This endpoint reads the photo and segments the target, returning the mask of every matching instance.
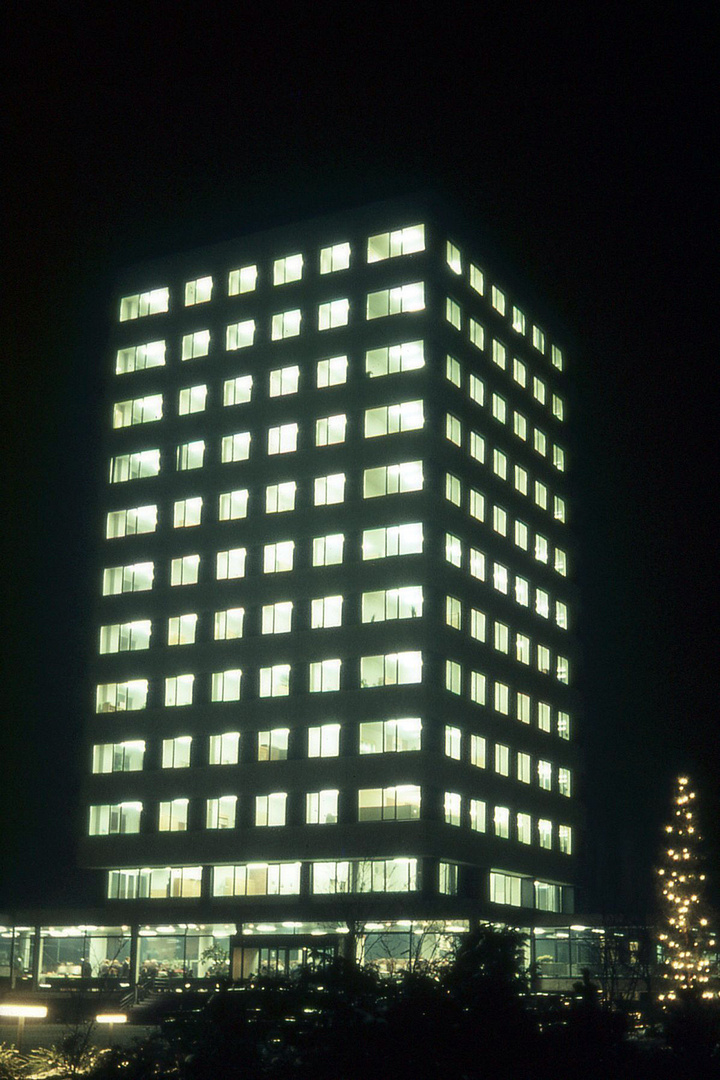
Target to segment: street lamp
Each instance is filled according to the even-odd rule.
[[[46,1019],[48,1012],[47,1006],[41,1005],[13,1004],[0,1004],[0,1016],[4,1016],[16,1019],[18,1022],[17,1027],[16,1044],[18,1051],[22,1051],[22,1042],[23,1038],[25,1021],[27,1018]]]
[[[108,1044],[110,1045],[112,1042],[113,1029],[115,1024],[125,1024],[128,1020],[127,1014],[123,1013],[106,1013],[102,1014],[97,1014],[95,1018],[96,1023],[108,1025]]]

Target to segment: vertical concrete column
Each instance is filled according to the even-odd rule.
[[[139,973],[139,924],[132,924],[130,928],[131,935],[130,940],[130,947],[129,964],[130,966],[129,975],[134,1002],[137,1002],[138,977]]]
[[[34,928],[33,945],[33,954],[31,974],[31,985],[33,990],[38,990],[41,970],[42,944],[41,929],[40,925]]]

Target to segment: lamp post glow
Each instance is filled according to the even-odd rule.
[[[17,1019],[18,1023],[17,1027],[16,1044],[18,1051],[21,1051],[25,1022],[26,1018],[43,1019],[47,1017],[48,1010],[46,1006],[38,1005],[16,1004],[2,1004],[0,1007],[0,1016],[4,1016]]]
[[[123,1013],[106,1013],[104,1014],[97,1014],[95,1018],[96,1023],[108,1025],[108,1043],[111,1045],[114,1026],[116,1024],[125,1024],[128,1020],[127,1014]]]

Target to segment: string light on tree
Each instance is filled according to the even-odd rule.
[[[661,894],[661,916],[658,936],[665,958],[661,971],[662,986],[659,995],[660,1002],[673,1002],[684,992],[698,992],[704,999],[716,996],[710,985],[710,963],[708,952],[716,943],[709,931],[703,898],[705,875],[701,870],[700,838],[695,810],[695,795],[686,776],[680,776],[673,799],[673,822],[665,827],[667,846],[663,852],[662,865],[657,869]]]

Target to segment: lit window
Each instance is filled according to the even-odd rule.
[[[103,571],[103,595],[117,595],[123,593],[145,591],[152,589],[154,576],[154,562],[144,562],[123,566],[107,568]]]
[[[119,455],[111,458],[109,476],[110,483],[120,483],[141,478],[149,477],[158,475],[160,471],[160,453],[159,449],[155,449]]]
[[[259,672],[259,698],[286,696],[289,696],[290,664],[279,664],[267,667],[260,667]]]
[[[570,740],[570,718],[568,714],[564,712],[558,712],[557,723],[557,731],[559,737],[565,740]]]
[[[566,768],[558,768],[558,792],[565,797],[571,797],[572,780],[571,771]]]
[[[237,796],[229,795],[216,798],[206,799],[206,820],[205,824],[207,829],[227,829],[235,827],[236,815]]]
[[[283,862],[281,863],[256,863],[233,866],[215,866],[213,872],[213,896],[244,896],[297,895],[300,891],[300,862]]]
[[[398,588],[368,592],[362,593],[362,623],[408,618],[422,618],[423,602],[423,591],[422,586],[406,586]]]
[[[368,239],[367,250],[367,261],[371,263],[389,258],[416,253],[425,249],[425,240],[424,225],[420,224],[401,229],[374,235]]]
[[[568,613],[567,604],[556,600],[555,607],[555,619],[557,626],[563,629],[568,629]]]
[[[314,478],[314,505],[319,506],[336,504],[344,501],[345,483],[346,478],[344,473],[339,473],[326,476]]]
[[[368,320],[401,313],[416,312],[425,309],[424,282],[416,282],[370,293],[367,295],[366,314]]]
[[[538,402],[544,405],[546,401],[546,397],[547,387],[543,380],[536,376],[533,376],[533,395]]]
[[[269,396],[274,397],[297,393],[299,384],[299,368],[296,364],[283,368],[272,370],[269,376]]]
[[[518,692],[516,699],[516,717],[520,723],[530,724],[531,715],[531,700],[528,694]]]
[[[117,429],[155,421],[162,419],[163,411],[163,397],[161,393],[149,396],[118,402],[113,405],[113,428]]]
[[[239,757],[239,748],[240,736],[239,732],[228,732],[220,734],[211,735],[209,739],[209,765],[237,764]]]
[[[273,282],[274,286],[290,283],[301,279],[303,267],[303,258],[302,254],[296,254],[276,259],[273,264]]]
[[[295,481],[290,481],[277,484],[266,486],[265,508],[267,513],[271,513],[286,512],[294,510],[295,504],[296,488],[297,486]]]
[[[364,433],[366,438],[388,435],[422,428],[424,423],[423,400],[414,400],[407,402],[378,407],[365,410]]]
[[[205,384],[184,388],[179,391],[178,400],[178,415],[187,415],[199,412],[204,411],[206,407],[207,391],[207,386]]]
[[[280,454],[293,452],[297,451],[298,423],[289,423],[282,425],[268,428],[268,445],[267,449],[268,455]]]
[[[182,361],[207,356],[209,351],[210,337],[210,332],[207,330],[203,330],[184,335],[182,339],[181,357]]]
[[[228,279],[228,295],[232,296],[254,291],[256,287],[257,275],[257,266],[251,264],[229,272]]]
[[[461,309],[459,304],[455,301],[448,297],[446,300],[446,319],[452,326],[458,330],[461,330],[462,320]]]
[[[363,498],[369,498],[398,493],[404,493],[421,490],[423,486],[423,461],[412,461],[398,464],[365,469],[363,476]]]
[[[491,301],[493,308],[499,312],[499,314],[504,315],[506,303],[505,295],[497,286],[493,285],[491,289]]]
[[[455,506],[460,506],[462,499],[462,491],[461,482],[459,478],[449,473],[445,473],[445,496],[447,500],[452,502]]]
[[[460,826],[461,822],[461,806],[462,802],[461,797],[458,793],[445,792],[444,799],[444,817],[445,823],[456,826]]]
[[[543,760],[539,760],[537,765],[538,775],[538,783],[541,789],[550,791],[552,788],[552,765],[550,762]]]
[[[168,618],[168,633],[167,640],[169,646],[179,646],[183,645],[194,644],[195,640],[197,621],[197,614],[192,613]]]
[[[447,595],[446,598],[446,608],[445,621],[447,626],[460,631],[462,627],[462,602],[457,598]]]
[[[288,338],[299,335],[300,331],[302,314],[300,309],[293,309],[285,312],[277,313],[272,316],[271,331],[272,340],[279,340]]]
[[[485,462],[485,440],[483,436],[475,431],[470,432],[470,456],[481,464]]]
[[[548,491],[546,485],[536,480],[534,484],[534,495],[535,503],[541,508],[546,510],[548,505]]]
[[[551,345],[551,355],[552,363],[558,370],[562,370],[563,366],[563,358],[561,350],[555,345]]]
[[[462,272],[462,259],[460,251],[458,247],[449,241],[446,241],[446,263],[455,274],[460,275]]]
[[[557,445],[553,443],[553,464],[556,469],[561,472],[565,470],[565,453],[563,449]]]
[[[569,684],[569,662],[567,658],[561,656],[557,656],[556,661],[556,678],[563,684]]]
[[[514,541],[517,546],[524,550],[528,550],[528,529],[526,524],[518,520],[516,520],[514,524]]]
[[[315,423],[315,445],[319,447],[345,442],[346,424],[346,415],[344,413],[317,419]]]
[[[572,827],[565,825],[559,825],[558,830],[558,844],[559,850],[562,854],[571,855],[572,853]]]
[[[170,582],[171,586],[188,585],[197,584],[198,580],[200,560],[200,555],[186,555],[188,556],[178,557],[171,560],[171,578]]]
[[[332,723],[308,728],[308,757],[335,757],[339,755],[339,741],[341,725],[336,723]]]
[[[469,511],[471,516],[480,521],[484,521],[485,515],[485,499],[483,494],[475,489],[470,488]]]
[[[567,556],[565,551],[556,547],[554,551],[554,568],[556,572],[562,576],[567,576]]]
[[[344,534],[330,534],[330,535],[313,538],[313,551],[312,556],[313,562],[313,566],[324,566],[341,564],[343,559],[344,538]]]
[[[99,640],[99,652],[102,654],[149,649],[152,626],[150,620],[140,620],[131,622],[101,626]]]
[[[361,755],[379,753],[399,753],[420,750],[421,746],[422,723],[420,718],[402,718],[361,723],[359,727],[359,751]]]
[[[494,830],[497,837],[508,839],[510,834],[509,829],[510,812],[508,808],[496,806],[494,810]]]
[[[257,796],[255,800],[255,825],[274,827],[286,825],[286,809],[287,793],[279,792],[267,795]]]
[[[238,669],[232,669],[225,671],[211,673],[211,702],[225,702],[240,700],[242,671]]]
[[[530,815],[525,813],[518,813],[517,818],[517,838],[520,843],[529,844],[532,842],[532,819]]]
[[[203,501],[201,497],[195,497],[176,501],[174,505],[173,524],[173,528],[192,527],[197,526],[201,524],[202,509]]]
[[[530,665],[530,658],[531,646],[530,639],[524,634],[518,633],[516,636],[516,657],[517,661],[527,665]]]
[[[219,494],[219,511],[218,515],[220,521],[233,520],[243,518],[247,516],[248,501],[248,489],[240,489]]]
[[[507,568],[496,562],[493,565],[493,584],[495,589],[505,594],[508,592],[508,573]]]
[[[519,876],[490,871],[490,900],[494,903],[521,906],[523,902],[522,897],[522,880]]]
[[[205,448],[205,444],[203,440],[197,440],[191,442],[185,443],[178,446],[176,452],[176,466],[179,472],[203,467]]]
[[[250,448],[251,436],[249,432],[242,432],[222,437],[221,444],[221,463],[232,463],[247,460],[250,455]]]
[[[138,507],[121,510],[108,513],[106,521],[106,538],[109,539],[155,532],[157,525],[157,505],[152,505]]]
[[[350,263],[351,249],[350,244],[346,242],[322,248],[320,252],[320,274],[322,275],[343,270],[349,268]]]
[[[482,379],[472,373],[469,377],[469,396],[477,405],[484,406],[485,400],[485,385]]]
[[[548,674],[550,670],[550,652],[548,648],[542,645],[537,645],[537,666],[539,671],[544,674]]]
[[[540,702],[538,704],[538,728],[542,731],[549,733],[551,730],[551,708],[549,704]]]
[[[525,334],[526,321],[524,313],[520,309],[513,305],[512,312],[512,327],[514,331],[520,334]]]
[[[318,329],[321,331],[346,325],[348,324],[349,316],[349,299],[343,298],[319,304],[318,312]]]
[[[231,406],[246,403],[251,400],[253,380],[252,375],[245,375],[225,380],[223,384],[223,406]]]
[[[513,431],[516,436],[524,441],[527,439],[527,421],[524,415],[515,410],[513,412]]]
[[[191,705],[193,700],[194,674],[184,674],[165,678],[165,706],[170,707],[176,707]]]
[[[117,350],[115,370],[116,374],[129,373],[165,365],[165,341],[163,340]]]
[[[144,804],[137,802],[127,802],[127,803],[96,805],[89,806],[89,835],[104,835],[138,833],[140,829],[140,820]]]
[[[462,735],[460,729],[446,724],[444,734],[444,751],[446,756],[457,760],[461,760],[462,752]]]
[[[342,661],[338,659],[330,659],[309,663],[309,692],[330,692],[339,691],[341,674]]]
[[[192,736],[179,736],[181,737],[169,738],[162,740],[162,769],[169,769],[186,768],[190,766],[191,760]]]
[[[311,600],[311,628],[327,628],[340,626],[342,622],[343,595],[334,595]]]
[[[553,503],[553,515],[555,520],[564,523],[566,522],[566,505],[564,499],[558,496],[554,496]]]
[[[215,640],[228,640],[242,638],[243,632],[245,609],[241,607],[238,607],[214,612],[214,633],[213,635]]]
[[[266,634],[280,634],[290,632],[292,628],[293,602],[285,601],[262,606],[261,633]]]
[[[317,792],[306,793],[306,803],[305,820],[306,824],[321,824],[338,823],[338,804],[339,790],[324,790]]]
[[[492,398],[492,414],[495,419],[504,424],[507,420],[507,404],[504,398],[496,393],[493,393]]]
[[[494,363],[503,370],[505,370],[507,361],[506,349],[504,345],[495,339],[493,339],[492,348],[492,358]]]
[[[471,262],[469,272],[469,281],[470,287],[480,295],[484,295],[484,276],[482,270]]]
[[[459,388],[460,388],[462,384],[461,366],[458,360],[448,354],[446,357],[446,379]]]
[[[533,326],[532,331],[532,342],[534,347],[543,354],[545,350],[545,339],[544,334],[537,326]]]
[[[509,646],[509,628],[504,624],[497,621],[494,624],[494,649],[507,654]]]
[[[148,681],[141,679],[103,684],[99,684],[96,688],[96,713],[103,713],[140,710],[146,707],[148,688]]]
[[[494,767],[497,773],[504,776],[509,776],[509,756],[510,754],[509,747],[501,744],[495,744]]]
[[[527,496],[528,492],[528,476],[527,471],[518,465],[514,465],[514,485],[516,490],[522,495]]]
[[[495,682],[494,687],[494,705],[495,711],[505,715],[509,714],[509,688],[504,684],[499,682]]]
[[[409,524],[364,530],[362,542],[362,554],[363,560],[370,560],[380,558],[419,553],[423,551],[423,528],[422,523],[407,523]]]
[[[533,433],[534,437],[533,439],[534,449],[543,456],[546,456],[547,450],[547,439],[545,434],[539,429],[535,428]]]
[[[493,508],[493,529],[501,535],[503,536],[507,536],[507,514],[505,510],[496,505]]]
[[[486,768],[486,754],[487,746],[486,739],[480,735],[472,734],[470,740],[470,764],[475,767],[482,768]]]
[[[258,761],[287,761],[287,751],[290,735],[290,728],[275,728],[271,731],[258,731]]]
[[[366,351],[365,370],[370,377],[376,377],[415,370],[424,367],[424,341],[413,341],[393,346],[374,349]]]
[[[422,681],[422,653],[418,651],[410,651],[398,653],[361,657],[360,665],[361,687],[375,687],[385,685],[396,685],[418,683]]]
[[[529,754],[520,751],[517,756],[517,778],[519,782],[527,784],[531,783],[531,759]]]
[[[120,304],[119,322],[122,322],[148,316],[153,314],[167,312],[169,304],[169,289],[165,287],[138,294],[129,295],[122,298]]]
[[[484,348],[484,327],[473,318],[469,318],[468,322],[469,328],[469,337],[472,344],[478,349],[483,350]]]
[[[445,435],[448,440],[459,446],[462,446],[462,424],[458,417],[446,412],[445,425]]]
[[[484,553],[475,548],[470,548],[470,575],[482,581],[486,580],[486,561]]]
[[[546,849],[552,849],[552,822],[545,819],[538,819],[538,830],[540,847]]]
[[[246,548],[241,547],[218,552],[216,556],[216,576],[217,580],[222,580],[245,577],[246,553]]]
[[[446,561],[459,568],[461,567],[462,557],[462,541],[457,537],[451,534],[445,533],[445,557]]]
[[[186,283],[185,288],[185,305],[189,306],[210,301],[211,299],[213,284],[213,280],[211,276],[205,276]]]
[[[294,541],[284,541],[265,545],[263,551],[263,572],[267,573],[291,571],[293,569],[294,547]]]
[[[97,744],[93,746],[93,757],[92,770],[93,774],[99,774],[117,772],[133,772],[142,770],[146,745],[144,741],[138,740],[112,744]]]
[[[447,690],[454,694],[459,695],[462,693],[462,666],[457,662],[446,659],[445,670],[445,686]]]
[[[254,342],[255,330],[255,321],[251,319],[228,325],[226,329],[226,350],[232,351],[247,347],[252,346]]]
[[[420,818],[421,790],[419,786],[409,785],[402,785],[397,787],[362,789],[358,791],[358,821],[407,820]]]
[[[486,614],[475,608],[471,608],[470,616],[470,633],[473,638],[484,642],[486,639]]]
[[[482,673],[475,671],[471,671],[470,692],[470,700],[479,705],[485,705],[486,701],[486,687],[487,683],[486,676]]]
[[[318,388],[325,388],[336,385],[344,384],[347,380],[348,359],[347,356],[339,356],[322,360],[317,362],[316,384]]]
[[[486,802],[476,799],[470,799],[470,826],[474,831],[486,832]]]

